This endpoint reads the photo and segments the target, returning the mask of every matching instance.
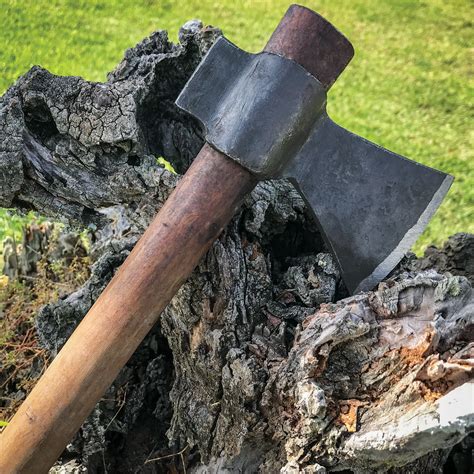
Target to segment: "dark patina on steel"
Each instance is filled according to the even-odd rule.
[[[338,261],[347,287],[353,293],[370,290],[389,274],[418,238],[441,203],[453,180],[452,176],[417,163],[374,144],[340,127],[324,114],[315,125],[308,139],[297,155],[291,158],[283,176],[290,178],[306,200],[330,248]]]
[[[204,125],[207,142],[261,178],[275,177],[281,174],[289,159],[296,155],[308,138],[314,124],[323,112],[326,101],[326,93],[322,84],[301,66],[293,61],[271,53],[250,54],[240,49],[221,36],[212,48],[177,99],[176,104],[199,119]]]
[[[338,261],[345,282],[351,293],[371,289],[389,273],[414,243],[436,210],[454,179],[446,174],[414,162],[367,141],[338,126],[326,114],[326,90],[332,82],[323,83],[294,61],[266,51],[255,55],[243,51],[224,38],[220,38],[210,50],[177,99],[176,104],[199,119],[205,128],[206,141],[219,151],[236,161],[261,179],[285,177],[293,181],[312,211],[326,241]],[[346,64],[341,60],[338,64],[336,55],[334,70]]]
[[[0,472],[29,474],[46,473],[148,332],[156,323],[160,314],[235,213],[243,199],[256,185],[257,177],[276,174],[294,180],[317,218],[329,245],[340,264],[345,281],[352,291],[371,287],[388,273],[423,228],[449,186],[452,178],[404,159],[349,133],[332,122],[324,111],[325,93],[352,58],[353,49],[349,41],[321,16],[301,6],[293,5],[289,9],[265,48],[267,55],[249,56],[221,42],[209,54],[202,65],[211,76],[194,75],[180,99],[183,105],[195,103],[186,95],[192,88],[204,109],[195,111],[206,123],[208,135],[214,137],[214,148],[206,143],[131,253],[48,368],[1,435]],[[245,129],[257,148],[251,154],[245,147]],[[216,149],[218,142],[235,153],[235,161]],[[230,55],[241,60],[225,60],[218,48]],[[217,136],[213,129],[218,126],[224,137]],[[252,126],[259,130],[252,136]],[[281,98],[288,97],[288,104]]]

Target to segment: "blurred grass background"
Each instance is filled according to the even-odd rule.
[[[474,3],[467,0],[307,0],[304,4],[320,13],[336,25],[353,42],[356,52],[355,58],[330,92],[329,113],[339,124],[391,150],[455,175],[456,180],[446,200],[417,244],[418,252],[431,243],[439,244],[452,234],[459,231],[474,232],[474,213],[473,98],[472,59]],[[156,29],[169,29],[171,39],[176,40],[179,27],[188,19],[199,18],[205,23],[221,27],[229,39],[243,48],[256,52],[262,48],[290,2],[282,0],[221,1],[203,0],[87,0],[0,0],[0,94],[33,65],[38,64],[59,75],[79,75],[94,81],[104,81],[107,73],[122,59],[123,52]],[[19,230],[23,220],[0,210],[0,238]]]

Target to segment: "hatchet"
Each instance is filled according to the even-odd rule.
[[[52,465],[142,340],[158,319],[161,312],[235,213],[244,198],[260,179],[284,177],[294,182],[311,210],[327,243],[339,265],[346,285],[351,292],[371,289],[392,270],[419,235],[437,208],[452,182],[452,177],[399,156],[348,132],[331,121],[326,112],[326,93],[353,56],[353,49],[349,41],[321,16],[301,6],[292,5],[282,19],[262,53],[249,55],[222,37],[214,44],[177,99],[177,105],[201,120],[207,141],[189,169],[124,263],[41,378],[0,437],[0,473],[44,473]]]

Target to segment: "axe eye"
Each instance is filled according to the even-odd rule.
[[[420,235],[450,187],[452,177],[399,156],[345,130],[331,121],[325,111],[326,99],[325,86],[296,62],[268,52],[250,54],[238,48],[224,38],[220,38],[210,50],[177,99],[177,105],[203,122],[207,142],[261,179],[283,176],[292,180],[311,209],[326,241],[338,261],[344,281],[351,292],[371,289],[391,271]]]
[[[205,128],[206,141],[260,178],[278,177],[307,140],[314,124],[323,113],[326,100],[325,88],[317,79],[296,62],[271,53],[250,54],[238,48],[222,36],[216,42],[186,85],[176,101],[177,105],[200,120]]]

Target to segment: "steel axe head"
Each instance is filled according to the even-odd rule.
[[[294,34],[314,34],[319,50],[306,52],[331,66],[321,69],[332,72],[329,76],[317,77],[300,65],[290,51],[283,57],[268,49],[258,54],[250,54],[240,49],[224,38],[220,38],[209,51],[176,100],[178,106],[198,118],[204,126],[206,139],[209,144],[263,179],[283,177],[288,178],[295,184],[310,208],[329,247],[337,260],[347,287],[352,293],[371,289],[392,270],[417,239],[440,204],[453,180],[451,176],[409,160],[374,144],[336,125],[326,114],[326,92],[352,56],[352,47],[345,37],[319,15],[312,32],[299,31],[295,22]],[[278,28],[271,39],[278,41]],[[303,7],[294,6],[297,15]]]

